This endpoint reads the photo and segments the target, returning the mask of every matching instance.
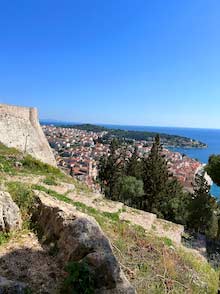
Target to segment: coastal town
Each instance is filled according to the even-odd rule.
[[[97,132],[65,127],[59,127],[52,125],[43,125],[42,127],[50,145],[53,149],[57,164],[60,167],[72,176],[75,177],[84,182],[90,187],[95,190],[100,190],[96,180],[98,175],[98,163],[101,156],[108,154],[109,148],[109,144],[100,143],[99,139],[104,137],[107,132],[105,131]],[[194,159],[188,157],[183,154],[177,152],[173,152],[164,147],[163,151],[168,163],[170,172],[178,179],[187,190],[191,190],[195,176],[203,167],[202,163]],[[140,157],[147,156],[151,148],[144,140],[139,141],[135,140],[132,144],[127,146],[127,156],[130,157],[135,146],[136,146]]]

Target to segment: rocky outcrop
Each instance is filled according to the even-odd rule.
[[[34,216],[46,239],[55,244],[58,249],[58,257],[62,264],[72,261],[79,262],[86,261],[92,274],[95,278],[95,293],[133,294],[135,291],[128,281],[120,268],[117,260],[114,255],[109,241],[103,233],[100,227],[94,219],[78,211],[71,205],[59,201],[43,192],[36,191],[35,193],[37,198],[36,212]]]
[[[184,226],[179,224],[174,223],[163,219],[156,219],[152,226],[152,229],[154,233],[160,237],[163,237],[168,238],[173,241],[176,245],[180,245],[182,240],[182,238],[184,231]]]
[[[51,165],[56,166],[56,162],[51,149],[43,132],[39,123],[38,118],[38,113],[36,108],[20,107],[3,104],[0,104],[0,141],[4,144],[9,147],[14,147],[21,151],[25,153],[30,154],[34,157],[42,161]]]
[[[9,280],[5,278],[0,276],[0,294],[23,294],[28,293],[28,288],[26,284],[16,281]]]
[[[16,229],[20,229],[21,227],[22,222],[19,209],[18,207],[13,201],[9,193],[2,191],[0,191],[0,231],[7,232],[9,232]]]
[[[94,193],[89,195],[85,194],[78,194],[70,191],[68,194],[68,190],[65,196],[76,202],[80,202],[90,207],[92,207],[102,212],[114,213],[118,213],[119,219],[122,221],[128,221],[134,224],[142,227],[146,232],[153,231],[154,234],[160,237],[164,237],[168,238],[173,241],[177,245],[181,245],[181,240],[184,230],[184,226],[168,221],[161,219],[157,218],[157,214],[150,213],[145,211],[132,208],[127,206],[120,202],[113,201],[106,199],[103,195],[96,193],[95,195]]]

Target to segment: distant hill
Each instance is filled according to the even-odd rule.
[[[141,141],[145,141],[151,143],[153,139],[158,133],[154,132],[142,131],[128,130],[118,129],[114,129],[98,125],[88,124],[70,124],[56,123],[55,125],[60,127],[67,128],[73,128],[88,131],[98,132],[102,132],[106,131],[107,132],[102,138],[102,142],[105,143],[109,142],[114,136],[121,140],[129,141],[134,140]],[[207,146],[206,144],[200,141],[194,140],[194,139],[176,135],[172,135],[164,133],[159,133],[161,140],[162,144],[166,147],[174,147],[197,148],[206,148]]]

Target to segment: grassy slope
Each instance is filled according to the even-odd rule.
[[[86,192],[85,188],[58,170],[42,163],[30,157],[24,157],[17,151],[0,145],[0,177],[8,189],[17,204],[20,206],[24,223],[25,229],[32,230],[30,215],[30,209],[34,201],[32,190],[35,189],[42,190],[59,200],[67,202],[73,205],[78,209],[94,217],[112,242],[114,252],[120,262],[125,273],[131,282],[136,288],[138,293],[217,293],[218,285],[218,272],[214,271],[207,262],[202,261],[181,249],[175,247],[169,239],[159,238],[151,234],[146,234],[142,228],[131,224],[127,222],[120,222],[117,213],[102,213],[95,209],[87,206],[79,202],[74,202],[64,195],[59,194],[40,185],[33,185],[9,181],[8,175],[40,175],[44,176],[44,181],[58,184],[62,181],[71,182],[78,186],[78,190]],[[0,244],[10,239],[10,235],[6,235],[0,234]],[[23,162],[23,167],[17,168],[13,165],[17,161]]]

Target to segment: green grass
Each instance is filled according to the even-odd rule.
[[[11,234],[9,233],[0,232],[0,246],[8,242],[11,236]]]
[[[34,174],[48,175],[53,176],[59,178],[63,178],[66,176],[57,168],[42,162],[34,158],[30,155],[26,155],[21,162],[23,166],[23,170],[24,172],[26,171],[30,172]]]
[[[61,201],[71,204],[75,207],[80,211],[84,213],[86,213],[94,217],[98,222],[102,222],[104,217],[104,219],[107,219],[116,222],[120,221],[119,220],[119,214],[117,213],[101,212],[94,208],[86,205],[85,204],[80,202],[76,202],[70,199],[66,196],[64,194],[60,194],[52,190],[40,185],[32,185],[32,189],[42,191],[52,196]]]
[[[172,240],[171,240],[168,238],[164,237],[163,240],[165,245],[169,247],[172,246],[173,246],[173,244]]]
[[[17,150],[14,148],[9,148],[4,145],[1,142],[0,144],[0,172],[5,173],[13,174],[16,172],[15,163],[17,161],[21,158],[21,153]]]
[[[8,182],[7,184],[7,188],[14,201],[18,206],[20,209],[21,214],[23,221],[23,228],[28,228],[30,227],[31,217],[31,210],[32,210],[35,203],[35,199],[34,194],[31,188],[31,186],[20,182]]]
[[[10,148],[1,143],[0,144],[0,154],[3,156],[16,156],[20,154],[20,153],[17,149],[13,148]]]
[[[43,181],[43,183],[47,185],[51,185],[55,186],[58,185],[57,180],[55,176],[46,176],[46,177]]]
[[[105,212],[101,213],[104,214],[102,215],[112,220],[117,222],[118,220],[119,222],[119,213],[114,213]]]
[[[182,249],[178,249],[178,254],[183,261],[187,264],[189,268],[193,269],[196,272],[197,276],[197,285],[193,285],[193,291],[195,291],[191,293],[208,293],[212,294],[213,293],[217,293],[217,291],[219,283],[219,272],[218,270],[214,270],[209,263],[204,262],[202,259],[198,258],[195,254],[187,252]],[[201,290],[202,288],[204,292],[198,292],[197,288],[199,284]],[[205,281],[206,283],[203,282]]]
[[[52,196],[61,201],[68,203],[72,203],[73,201],[64,195],[62,194],[57,193],[57,192],[40,185],[31,185],[32,189],[42,191]]]
[[[75,185],[76,191],[78,193],[90,193],[92,192],[90,188],[84,183],[80,181],[73,178],[71,182]]]
[[[59,169],[42,162],[34,158],[30,155],[26,155],[19,151],[14,148],[9,148],[4,145],[0,143],[0,171],[8,173],[18,174],[23,173],[42,174],[40,175],[52,176],[63,179],[69,178]],[[20,167],[15,167],[15,162],[18,161],[23,165]]]

